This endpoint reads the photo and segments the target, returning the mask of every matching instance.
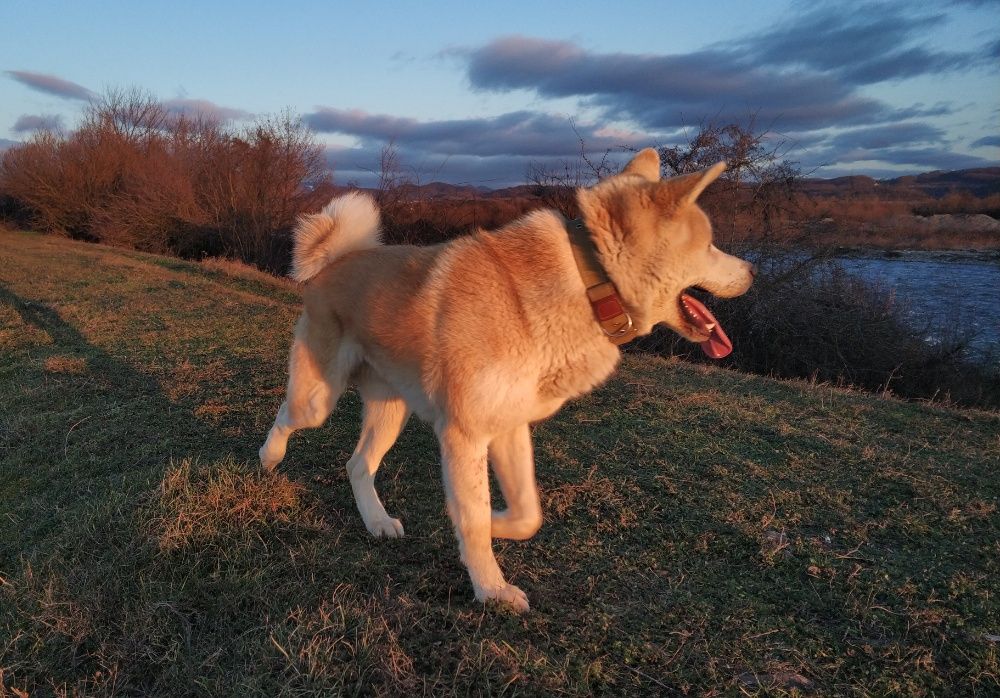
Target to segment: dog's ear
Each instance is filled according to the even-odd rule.
[[[675,200],[682,205],[688,205],[694,203],[700,195],[712,182],[716,180],[727,167],[725,162],[718,162],[710,168],[697,172],[672,178],[666,182]]]
[[[660,160],[657,151],[653,148],[646,148],[638,153],[626,166],[620,174],[638,175],[650,181],[656,182],[660,180]]]

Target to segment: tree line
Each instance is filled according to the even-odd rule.
[[[330,176],[322,151],[309,131],[290,113],[261,118],[236,128],[209,117],[174,114],[155,98],[136,89],[112,89],[88,106],[79,127],[70,133],[40,131],[27,142],[6,151],[0,161],[0,195],[7,215],[42,232],[59,232],[80,239],[190,257],[224,254],[278,273],[287,265],[288,235],[298,215],[319,205]]]

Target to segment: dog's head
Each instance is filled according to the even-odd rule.
[[[661,181],[659,156],[652,148],[640,152],[620,174],[606,179],[591,188],[578,190],[578,201],[585,224],[591,232],[603,266],[618,289],[640,334],[648,334],[655,324],[663,323],[690,341],[700,343],[709,355],[719,359],[729,353],[731,345],[712,313],[687,292],[693,287],[702,289],[717,297],[730,298],[746,293],[756,272],[752,264],[723,252],[713,245],[710,220],[696,202],[698,197],[726,168],[721,162],[706,170]]]

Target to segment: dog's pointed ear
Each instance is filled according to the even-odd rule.
[[[653,148],[646,148],[638,153],[626,166],[620,174],[638,175],[650,181],[656,182],[660,180],[660,159],[657,151]]]
[[[673,178],[668,181],[677,201],[683,205],[692,204],[711,183],[716,180],[727,167],[726,162],[718,162],[710,168],[697,172]]]

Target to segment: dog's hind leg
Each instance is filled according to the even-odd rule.
[[[347,380],[359,361],[358,352],[340,341],[339,332],[332,330],[320,332],[311,327],[307,315],[303,314],[297,325],[289,360],[289,377],[285,400],[282,404],[266,440],[259,451],[261,464],[270,471],[284,458],[288,439],[294,430],[319,427],[326,420],[347,384]]]
[[[492,537],[520,540],[528,539],[536,533],[542,524],[542,515],[535,475],[529,424],[524,424],[507,433],[497,437],[489,444],[489,459],[508,508],[503,512],[493,511],[491,521]]]
[[[374,487],[374,479],[383,457],[397,439],[409,416],[409,410],[405,402],[384,382],[372,375],[372,371],[362,369],[358,382],[358,388],[364,403],[361,436],[354,452],[347,464],[347,469],[358,509],[368,531],[376,537],[402,537],[404,533],[403,526],[399,520],[388,515]]]

